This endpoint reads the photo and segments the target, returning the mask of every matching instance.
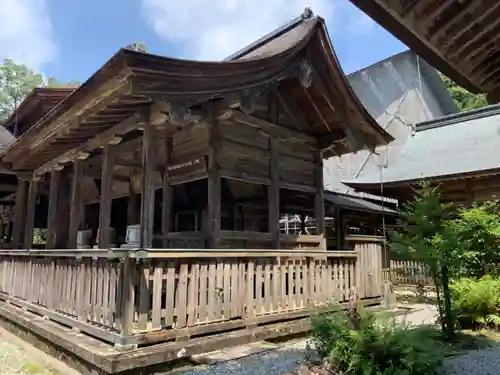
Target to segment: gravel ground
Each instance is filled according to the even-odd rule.
[[[304,362],[304,356],[307,340],[301,339],[288,342],[278,349],[253,355],[239,359],[220,363],[186,372],[184,375],[258,375],[275,375],[294,370]]]
[[[186,372],[185,375],[250,375],[265,374],[274,375],[295,370],[304,362],[304,357],[307,339],[301,339],[288,342],[278,349],[253,355],[239,359],[223,362]],[[432,306],[422,304],[411,306],[419,310],[405,316],[401,316],[397,317],[398,320],[412,325],[431,324],[435,321],[436,309]]]
[[[445,360],[444,367],[445,373],[449,375],[498,375],[500,372],[500,345],[497,347],[471,351],[465,354]]]
[[[185,375],[275,375],[296,370],[304,361],[304,356],[307,338],[286,343],[281,348],[235,360],[220,363],[186,372]],[[455,357],[446,359],[443,370],[448,375],[500,375],[500,343],[497,348],[491,348],[471,351],[465,354]],[[411,325],[434,324],[436,317],[436,310],[434,306],[420,304],[410,306],[418,310],[413,313],[397,317],[400,322]]]

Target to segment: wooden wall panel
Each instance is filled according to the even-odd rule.
[[[269,150],[269,146],[268,137],[264,133],[257,128],[245,124],[239,123],[233,123],[229,121],[220,121],[219,125],[221,137],[226,140],[227,140],[265,150]]]

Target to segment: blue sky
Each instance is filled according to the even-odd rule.
[[[0,59],[9,57],[49,76],[54,76],[60,80],[75,80],[84,81],[119,49],[133,42],[144,42],[150,52],[173,57],[214,60],[221,59],[300,14],[306,6],[311,6],[314,12],[326,19],[330,35],[340,61],[346,73],[355,71],[407,48],[345,0],[131,0],[88,0],[84,1],[52,0],[0,0]]]

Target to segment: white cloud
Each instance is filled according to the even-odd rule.
[[[157,34],[164,40],[178,44],[182,50],[182,56],[195,59],[214,60],[219,60],[224,58],[301,14],[308,5],[313,9],[314,13],[327,18],[335,12],[342,2],[331,0],[183,0],[142,0],[142,9],[147,20]]]
[[[46,0],[0,0],[0,59],[11,58],[16,62],[25,64],[30,68],[36,70],[41,70],[44,64],[53,60],[57,53],[57,49],[52,39],[52,26]]]

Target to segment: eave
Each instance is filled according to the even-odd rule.
[[[500,2],[495,2],[479,0],[411,0],[407,1],[393,0],[349,0],[354,4],[422,57],[429,63],[460,85],[474,93],[484,92],[489,94],[489,100],[493,102],[499,102],[500,74],[500,48],[498,42],[500,38]]]
[[[75,88],[36,88],[31,91],[5,122],[3,126],[13,132],[16,122],[21,122],[28,118],[34,124],[53,108],[63,100],[75,90]]]

